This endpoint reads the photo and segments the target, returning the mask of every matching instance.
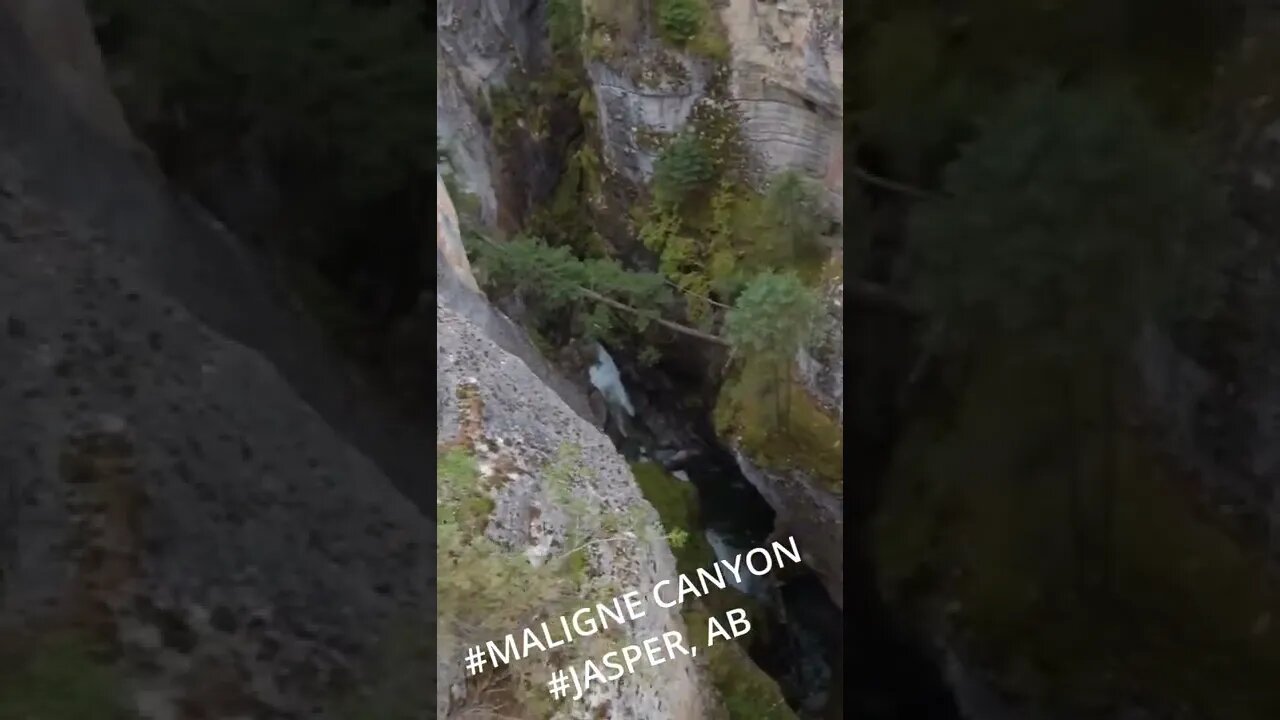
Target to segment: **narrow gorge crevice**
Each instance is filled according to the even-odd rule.
[[[881,599],[864,537],[855,530],[851,556],[846,556],[843,610],[834,603],[815,571],[804,567],[764,578],[764,582],[747,592],[766,609],[767,626],[754,631],[769,639],[751,645],[751,659],[776,682],[798,716],[810,720],[842,718],[848,715],[869,720],[941,720],[960,719],[941,665],[924,642],[905,628]],[[652,459],[696,489],[700,526],[720,559],[767,543],[775,537],[775,511],[746,478],[714,429],[706,407],[715,397],[706,397],[709,379],[665,363],[646,368],[627,356],[618,358],[636,413],[623,436],[614,428],[610,435],[629,460]],[[885,456],[891,446],[878,436],[854,444]],[[871,513],[859,513],[854,527],[865,527]],[[873,473],[887,464],[869,459],[866,466]]]
[[[632,126],[621,130],[606,101],[577,93],[646,93],[644,86],[620,87],[599,76],[606,68],[597,60],[587,62],[589,78],[582,77],[582,66],[560,66],[515,76],[512,83],[482,101],[481,123],[495,135],[495,166],[502,168],[497,188],[501,232],[526,232],[590,257],[598,253],[617,259],[626,270],[650,271],[661,262],[637,231],[634,213],[648,202],[642,182],[608,162],[618,140],[611,131],[644,134]],[[766,620],[744,644],[756,666],[773,679],[796,714],[807,719],[843,717],[847,706],[860,718],[959,718],[938,661],[894,621],[892,611],[882,605],[863,532],[855,531],[854,556],[834,581],[832,563],[782,574],[748,594]],[[659,362],[641,362],[644,348],[625,344],[611,345],[630,402],[607,401],[613,390],[598,393],[596,406],[612,406],[607,433],[630,463],[654,461],[695,489],[698,522],[693,529],[721,558],[764,544],[786,529],[774,521],[777,511],[747,477],[713,421],[723,359],[693,343],[658,341]],[[540,322],[517,294],[493,293],[492,300],[529,329],[550,361],[588,387],[588,366],[597,358],[592,342],[562,318]],[[864,379],[855,387],[852,453],[860,459],[852,501],[865,507],[864,494],[879,483],[881,462],[864,462],[866,455],[888,456],[892,431],[877,420],[896,397],[863,397],[874,383]],[[891,333],[899,337],[888,354],[865,347],[854,351],[855,377],[890,376],[910,352],[900,318],[859,320],[871,331],[853,335],[863,339]],[[852,597],[842,611],[843,597],[832,598],[831,582]],[[837,528],[821,541],[840,547],[844,541]],[[855,646],[844,648],[846,614]],[[557,73],[574,76],[576,83],[557,82]],[[816,539],[811,533],[799,543],[802,550]],[[792,507],[790,523],[805,522]],[[518,114],[509,99],[520,99]],[[648,497],[662,515],[660,501]]]

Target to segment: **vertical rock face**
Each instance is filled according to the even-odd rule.
[[[799,170],[826,181],[833,209],[842,209],[843,27],[843,5],[826,0],[784,0],[767,3],[754,0],[730,0],[719,12],[731,47],[731,96],[744,116],[744,136],[769,174],[790,170]]]
[[[588,574],[606,579],[606,586],[648,594],[657,582],[677,577],[676,563],[658,528],[656,514],[642,496],[623,459],[604,435],[575,414],[518,359],[502,350],[439,297],[437,307],[439,443],[453,443],[466,436],[481,466],[503,469],[494,479],[493,510],[487,524],[487,536],[519,562],[545,562],[570,551],[571,530],[583,522],[583,517],[622,516],[638,510],[645,526],[592,545]],[[654,668],[641,668],[611,684],[597,686],[591,696],[564,709],[572,717],[630,717],[660,720],[693,720],[705,717],[703,705],[712,692],[702,684],[694,660],[681,656]],[[619,647],[675,630],[689,636],[677,609],[661,609],[649,601],[645,616],[627,624],[610,644]],[[460,647],[440,659],[439,707],[447,718],[464,696]],[[574,472],[568,492],[585,504],[580,510],[551,500],[553,478],[548,466],[563,447],[575,448]],[[554,663],[545,654],[520,660],[548,677]],[[606,592],[561,609],[570,614],[579,607],[612,600]],[[582,663],[582,640],[566,654]],[[467,397],[481,411],[473,414],[461,397]],[[442,638],[442,653],[451,646]]]
[[[465,191],[479,198],[482,223],[492,226],[498,222],[499,204],[495,182],[503,173],[490,131],[487,127],[490,91],[506,86],[511,76],[539,63],[546,44],[542,36],[544,0],[496,0],[481,2],[469,0],[447,0],[436,3],[438,49],[437,58],[437,134],[446,144],[452,164]]]
[[[588,62],[587,67],[593,87],[604,150],[609,167],[633,183],[646,183],[652,178],[655,162],[660,152],[662,140],[679,132],[686,124],[696,104],[706,96],[712,68],[709,62],[670,49],[654,38],[642,38],[613,59],[598,58]]]
[[[210,330],[148,277],[145,267],[113,248],[108,240],[65,221],[59,209],[30,197],[10,161],[0,173],[0,301],[5,327],[0,343],[0,469],[0,635],[36,625],[73,626],[120,650],[113,660],[128,683],[126,694],[146,720],[174,717],[185,706],[225,714],[325,717],[346,682],[361,677],[364,660],[377,654],[388,623],[408,613],[425,642],[431,636],[433,527],[367,458],[348,445],[259,354]]]
[[[844,581],[843,536],[843,500],[825,489],[809,474],[801,470],[778,471],[762,468],[740,449],[735,449],[734,455],[741,472],[777,513],[774,534],[781,537],[795,536],[805,564],[818,576],[832,601],[838,608],[843,608]]]
[[[466,288],[475,292],[480,291],[471,270],[462,241],[459,220],[451,198],[442,179],[438,173],[437,180],[436,246],[439,253],[443,254],[446,264],[460,283]]]
[[[813,399],[828,413],[839,418],[843,422],[844,337],[843,300],[843,278],[834,278],[823,286],[823,312],[817,320],[812,342],[801,350],[796,361],[800,381]]]
[[[432,641],[434,531],[419,477],[432,455],[409,423],[397,423],[357,389],[310,327],[291,313],[237,239],[216,229],[138,163],[100,71],[96,48],[79,2],[0,4],[0,408],[0,638],[36,628],[74,628],[111,648],[127,700],[145,720],[180,717],[200,710],[224,717],[330,717],[339,695],[353,687],[372,687],[366,663],[381,654],[390,624],[428,645]],[[360,451],[350,437],[365,433]]]
[[[1280,377],[1276,359],[1280,354],[1280,220],[1280,115],[1274,102],[1280,83],[1273,70],[1280,42],[1280,10],[1251,5],[1240,48],[1226,58],[1214,118],[1223,176],[1247,248],[1231,271],[1232,290],[1222,313],[1231,327],[1215,356],[1188,350],[1186,346],[1150,332],[1138,350],[1148,400],[1164,423],[1167,450],[1202,478],[1213,504],[1269,535],[1272,556],[1280,562]]]
[[[634,183],[649,181],[664,138],[684,129],[696,104],[712,93],[717,70],[726,70],[727,87],[715,91],[737,106],[743,117],[742,132],[760,170],[767,175],[793,169],[823,180],[828,190],[827,200],[833,212],[842,215],[843,5],[825,0],[786,0],[766,3],[753,0],[730,0],[719,8],[717,34],[724,33],[729,51],[726,60],[713,60],[675,49],[658,39],[640,12],[630,33],[605,24],[595,30],[589,44],[603,47],[587,61],[597,103],[606,157],[612,168]]]
[[[93,36],[92,26],[82,0],[0,0],[0,12],[7,13],[24,31],[31,40],[31,45],[69,103],[82,118],[100,132],[122,145],[138,146],[129,129],[122,109],[109,88],[104,67]]]
[[[604,424],[603,414],[593,409],[584,391],[566,378],[543,357],[523,329],[489,303],[477,286],[459,232],[459,222],[449,195],[442,183],[438,182],[437,209],[437,258],[436,293],[455,313],[466,318],[505,351],[520,359],[545,384],[552,389],[579,416],[598,427]]]

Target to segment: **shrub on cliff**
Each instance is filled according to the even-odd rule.
[[[686,131],[675,138],[655,162],[653,188],[655,199],[661,205],[678,205],[694,191],[706,187],[714,177],[714,166],[705,146],[695,133]]]
[[[582,0],[550,0],[547,11],[548,17],[548,33],[553,52],[564,57],[571,57],[577,54],[584,27]]]
[[[625,341],[634,333],[642,333],[670,301],[670,293],[659,274],[624,269],[614,258],[580,260],[569,248],[549,246],[542,238],[521,236],[504,242],[495,242],[479,237],[474,238],[469,249],[479,281],[493,293],[520,301],[527,309],[530,323],[540,331],[557,334],[574,327],[585,337],[614,343]]]
[[[948,195],[921,204],[911,223],[911,257],[919,294],[932,315],[944,322],[961,351],[983,363],[1004,362],[1042,378],[1055,378],[1054,391],[1034,403],[1022,395],[1000,407],[1001,426],[992,431],[1012,447],[1057,448],[1052,465],[1040,470],[1062,477],[1061,487],[1071,498],[1064,517],[1046,519],[1068,529],[1077,590],[1108,593],[1114,585],[1115,501],[1124,464],[1116,443],[1124,431],[1123,408],[1132,384],[1132,348],[1144,327],[1203,320],[1213,312],[1230,234],[1223,201],[1209,177],[1174,142],[1163,136],[1130,95],[1112,91],[1063,90],[1046,83],[1031,85],[1013,95],[989,118],[980,135],[945,172]]]
[[[657,4],[659,23],[663,36],[670,41],[678,44],[687,42],[697,35],[702,25],[704,9],[700,0],[659,0]]]
[[[980,135],[945,172],[947,195],[922,204],[912,218],[910,250],[918,292],[935,315],[948,317],[948,326],[975,344],[1017,337],[1035,341],[1029,347],[1057,357],[1123,350],[1146,321],[1166,321],[1211,307],[1226,238],[1224,205],[1208,177],[1168,138],[1163,137],[1136,103],[1122,92],[1062,91],[1047,84],[1034,84],[1015,94],[989,118]]]
[[[726,318],[725,333],[731,344],[745,355],[789,362],[808,337],[818,306],[816,295],[793,273],[766,272],[752,279],[739,296]]]
[[[821,205],[817,183],[793,170],[775,177],[759,202],[754,237],[754,251],[757,261],[776,267],[795,267],[799,265],[821,263],[826,254],[820,240],[828,222],[825,209]]]

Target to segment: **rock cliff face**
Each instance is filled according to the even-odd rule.
[[[523,362],[545,384],[552,389],[574,412],[597,427],[603,426],[604,415],[593,407],[579,385],[572,383],[545,360],[523,330],[509,318],[491,305],[477,286],[460,236],[459,223],[451,198],[442,183],[438,183],[437,206],[437,264],[436,282],[437,296],[444,297],[451,310],[471,322],[493,342]]]
[[[481,3],[460,1],[436,3],[438,48],[437,97],[437,134],[443,143],[462,190],[478,199],[480,221],[489,228],[508,233],[518,229],[528,209],[556,185],[561,159],[556,151],[570,133],[535,129],[534,107],[516,100],[518,109],[502,109],[502,94],[529,90],[531,79],[547,71],[549,48],[546,30],[548,7],[546,0],[499,0]],[[520,141],[503,145],[501,123],[509,121],[523,130]],[[504,111],[517,117],[503,117]]]
[[[126,704],[147,720],[210,712],[223,716],[329,717],[341,694],[376,684],[368,671],[391,627],[432,643],[434,530],[414,477],[431,455],[397,444],[395,428],[408,429],[367,403],[356,408],[341,400],[358,392],[305,325],[293,317],[239,245],[169,194],[162,181],[138,165],[100,72],[100,64],[78,3],[51,3],[40,8],[10,3],[0,9],[0,313],[0,378],[0,634],[7,639],[71,629],[112,649],[105,660],[123,677]],[[386,440],[372,462],[332,421],[350,409]],[[384,468],[403,471],[398,489]]]
[[[794,536],[806,564],[817,574],[833,603],[843,609],[844,583],[843,536],[843,506],[841,498],[832,494],[804,470],[772,470],[761,467],[740,448],[735,447],[734,456],[743,474],[777,513],[774,534],[779,537]]]
[[[497,222],[498,203],[494,185],[496,155],[491,135],[482,123],[480,115],[491,89],[501,87],[532,58],[539,43],[536,24],[530,21],[529,15],[540,3],[536,0],[500,0],[480,3],[457,0],[436,3],[438,48],[437,115],[437,135],[447,140],[451,160],[467,192],[479,198],[483,223],[490,226]]]
[[[801,383],[823,410],[843,422],[844,386],[844,357],[843,278],[835,278],[826,282],[822,290],[824,312],[818,318],[811,343],[800,351],[797,361],[797,369]]]
[[[9,170],[0,181],[0,295],[7,329],[0,350],[3,489],[0,502],[4,541],[0,548],[0,625],[6,630],[44,625],[77,627],[118,648],[118,662],[142,718],[171,718],[185,706],[231,714],[281,712],[297,718],[329,703],[402,611],[417,619],[428,640],[435,592],[430,580],[433,528],[372,463],[339,437],[260,354],[210,330],[100,236],[62,224],[58,210],[31,200]]]
[[[714,67],[710,61],[673,50],[651,35],[641,34],[626,39],[616,30],[604,29],[598,31],[601,43],[616,43],[615,55],[594,57],[586,63],[596,104],[605,159],[611,169],[632,183],[643,184],[650,180],[664,140],[684,128],[698,102],[705,100]]]
[[[472,273],[461,238],[461,228],[455,207],[442,178],[437,174],[436,248],[438,253],[443,255],[444,265],[449,268],[460,284],[467,289],[478,293],[480,290]]]
[[[604,435],[574,414],[519,361],[485,338],[472,324],[442,304],[437,307],[439,353],[438,408],[440,415],[438,442],[454,441],[469,421],[465,408],[453,400],[471,389],[484,409],[476,448],[481,464],[502,468],[505,475],[495,493],[487,534],[504,549],[541,560],[573,550],[567,544],[571,526],[581,521],[566,508],[551,501],[546,466],[566,442],[580,449],[580,482],[571,492],[590,499],[584,511],[593,515],[622,514],[635,507],[643,507],[651,525],[657,518],[642,497],[622,459]],[[638,717],[673,720],[703,718],[703,704],[708,695],[692,660],[683,657],[655,668],[641,670],[601,689],[586,702],[568,708],[572,717],[595,717],[601,711],[612,717]],[[607,576],[619,588],[649,589],[660,580],[677,577],[674,557],[655,531],[646,539],[643,535],[600,544],[589,560],[591,573]],[[688,634],[678,613],[649,606],[646,616],[628,625],[618,644],[638,643],[672,629]],[[460,649],[457,653],[441,658],[439,674],[442,718],[465,697]],[[551,663],[543,656],[522,661],[539,665],[549,677]],[[583,604],[611,599],[603,595],[581,599]]]
[[[719,12],[731,48],[731,74],[730,95],[744,117],[744,134],[770,174],[793,168],[825,180],[833,207],[843,213],[842,168],[843,71],[843,5],[825,0],[786,0],[772,4],[750,0],[730,0]]]
[[[643,4],[624,21],[598,10],[593,18],[588,4],[590,44],[601,49],[587,61],[609,166],[633,182],[648,181],[663,138],[684,129],[696,104],[710,98],[732,102],[743,118],[742,133],[760,172],[766,176],[795,169],[824,181],[831,210],[842,214],[843,22],[843,6],[824,0],[787,0],[775,3],[733,0],[717,7],[714,33],[728,41],[723,58],[708,57],[689,50],[676,50],[659,40]],[[725,74],[724,87],[717,86],[716,72]]]
[[[81,0],[3,0],[0,4],[0,12],[5,12],[31,39],[30,50],[35,53],[71,107],[85,120],[116,143],[141,149],[129,129],[123,113],[108,85],[102,59],[95,44],[91,23]]]
[[[492,509],[485,520],[486,536],[522,563],[548,564],[549,560],[573,550],[570,539],[592,518],[638,514],[639,525],[614,537],[600,537],[588,556],[588,575],[605,578],[607,587],[646,592],[661,580],[674,578],[679,574],[652,507],[643,498],[627,465],[607,437],[571,409],[525,362],[494,342],[472,317],[502,317],[494,310],[476,312],[476,296],[463,294],[457,282],[437,285],[437,447],[462,444],[490,474]],[[626,676],[567,709],[571,717],[629,717],[680,720],[710,717],[717,698],[691,658],[682,658]],[[462,675],[461,650],[443,637],[439,671],[438,717],[452,717],[467,707],[468,691]],[[615,645],[638,643],[672,629],[689,636],[678,611],[649,605],[645,616],[627,625]],[[556,499],[551,463],[564,448],[572,448],[574,460],[567,496],[583,498],[581,508]],[[438,275],[467,274],[465,254],[454,262],[438,251]],[[522,660],[550,674],[551,662],[544,656]],[[597,597],[575,597],[580,605],[611,600],[606,592]],[[500,323],[499,332],[519,329]]]
[[[1251,8],[1244,38],[1237,51],[1225,57],[1222,86],[1215,98],[1217,109],[1214,119],[1222,176],[1229,188],[1232,205],[1246,249],[1232,270],[1232,292],[1225,305],[1220,351],[1211,355],[1191,347],[1195,344],[1149,334],[1140,349],[1146,395],[1161,423],[1167,450],[1201,478],[1211,504],[1238,519],[1269,548],[1274,560],[1280,563],[1280,380],[1276,360],[1280,353],[1280,316],[1275,311],[1280,299],[1280,116],[1270,99],[1280,88],[1274,72],[1276,49],[1280,44],[1280,12],[1259,5]]]
[[[719,50],[714,42],[694,42],[678,50],[660,38],[647,3],[621,10],[605,3],[586,3],[587,64],[605,157],[609,169],[631,184],[644,185],[652,179],[654,165],[667,139],[689,127],[701,103],[734,106],[740,121],[739,130],[753,168],[763,178],[792,169],[822,181],[834,216],[843,218],[843,7],[825,0],[787,0],[775,3],[732,0],[716,4],[710,35],[724,41]],[[723,437],[733,448],[743,472],[778,512],[778,531],[795,532],[838,605],[843,595],[843,507],[841,498],[804,470],[790,470],[758,461],[733,437]],[[843,423],[843,283],[837,279],[824,286],[825,308],[814,344],[799,355],[797,373],[810,402],[839,423]]]

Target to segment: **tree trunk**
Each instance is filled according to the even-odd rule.
[[[1071,409],[1071,434],[1073,467],[1069,479],[1068,492],[1069,496],[1068,523],[1075,569],[1076,591],[1082,594],[1088,592],[1087,541],[1085,537],[1082,486],[1087,473],[1088,463],[1085,457],[1086,443],[1081,440],[1087,436],[1085,425],[1086,421],[1080,407],[1079,378],[1072,378],[1071,382],[1063,383],[1063,387],[1068,393],[1068,405]]]
[[[783,432],[791,432],[791,359],[782,360],[782,382],[778,388],[778,392],[782,392],[782,428]]]
[[[1101,584],[1104,595],[1109,598],[1114,593],[1114,564],[1115,558],[1114,519],[1118,474],[1123,470],[1120,453],[1126,443],[1120,442],[1119,434],[1126,430],[1119,414],[1118,386],[1113,379],[1115,373],[1111,371],[1104,384],[1102,408],[1106,415],[1104,446],[1105,452],[1103,469],[1102,525],[1101,532],[1102,558],[1103,562]]]
[[[782,394],[778,389],[782,383],[778,369],[778,364],[773,364],[773,381],[769,390],[773,395],[773,429],[778,430],[782,429]]]
[[[1084,505],[1082,495],[1082,485],[1087,466],[1085,459],[1077,452],[1075,456],[1075,466],[1069,482],[1069,524],[1073,547],[1077,590],[1082,594],[1087,593],[1089,585],[1088,560],[1088,546],[1084,518]]]

